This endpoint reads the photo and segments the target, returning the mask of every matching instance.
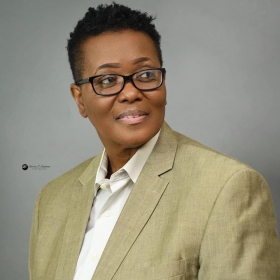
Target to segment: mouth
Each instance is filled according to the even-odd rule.
[[[130,124],[134,124],[141,123],[148,115],[148,113],[144,111],[140,110],[127,110],[119,115],[116,119],[116,120],[121,122],[123,123]]]

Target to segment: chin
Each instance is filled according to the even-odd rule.
[[[131,137],[127,137],[121,141],[123,144],[123,146],[125,146],[128,148],[139,148],[145,144],[156,135],[160,128],[157,130],[156,130],[153,132],[148,133],[144,131],[140,131],[133,133],[132,133]]]

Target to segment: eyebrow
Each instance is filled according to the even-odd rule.
[[[133,62],[133,64],[136,64],[141,62],[150,61],[151,59],[147,57],[142,57],[135,59]]]
[[[106,63],[104,64],[103,64],[97,67],[97,68],[95,72],[95,75],[100,69],[109,68],[120,68],[120,64],[118,63]],[[141,57],[136,59],[132,62],[134,65],[139,63],[142,62],[148,61],[151,60],[150,58],[146,57]]]
[[[120,68],[120,65],[117,63],[106,63],[104,64],[103,64],[97,67],[96,71],[94,72],[97,73],[100,69],[107,68]]]

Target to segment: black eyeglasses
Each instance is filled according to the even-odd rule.
[[[93,89],[96,94],[104,96],[110,96],[115,95],[121,92],[124,87],[126,82],[129,81],[133,84],[136,89],[143,91],[149,91],[154,90],[158,88],[162,85],[166,71],[165,68],[153,68],[151,69],[147,69],[136,72],[130,75],[108,74],[93,76],[76,82],[76,85],[81,85],[87,83],[91,83]]]

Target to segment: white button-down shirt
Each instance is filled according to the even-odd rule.
[[[94,201],[81,250],[77,264],[75,273],[74,280],[90,280],[92,277],[113,229],[129,195],[141,171],[153,149],[157,141],[160,132],[158,132],[152,139],[139,149],[129,161],[120,169],[111,175],[110,179],[104,181],[108,183],[106,188],[103,184],[102,189],[98,190],[104,179],[107,174],[108,158],[105,150],[104,149],[97,173],[95,184],[95,191],[97,194]]]

